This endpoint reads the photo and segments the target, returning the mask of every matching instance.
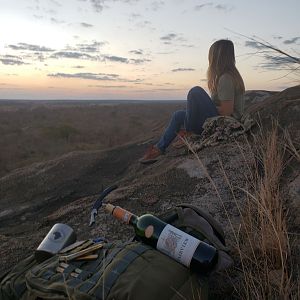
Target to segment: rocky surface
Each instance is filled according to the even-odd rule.
[[[251,145],[252,141],[251,134],[243,135],[233,141],[225,141],[213,147],[207,147],[198,151],[198,157],[184,149],[178,150],[172,148],[154,165],[139,165],[138,160],[146,149],[148,143],[138,144],[134,143],[106,151],[95,151],[73,152],[50,161],[34,164],[27,168],[14,171],[0,179],[0,253],[2,258],[0,269],[4,271],[32,252],[55,223],[66,223],[73,227],[79,239],[103,236],[110,240],[120,239],[125,240],[132,236],[132,230],[114,220],[100,210],[93,228],[88,227],[91,207],[102,187],[118,184],[119,188],[109,195],[106,200],[117,204],[137,214],[148,212],[158,214],[178,203],[187,202],[200,206],[212,214],[223,226],[227,235],[228,244],[234,255],[232,227],[238,227],[240,218],[238,208],[243,205],[245,198],[244,188],[246,188],[252,165]],[[262,94],[263,99],[259,99],[259,93],[247,94],[248,100],[253,105],[248,105],[248,114],[255,120],[267,127],[272,123],[273,117],[278,117],[280,126],[288,128],[299,152],[300,108],[300,85],[280,93]],[[287,192],[285,198],[287,209],[291,210],[289,225],[292,231],[299,235],[300,191],[300,175],[299,160],[290,156],[289,165],[285,170],[284,188]],[[260,130],[260,126],[253,126],[252,135]]]

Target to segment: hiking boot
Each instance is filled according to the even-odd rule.
[[[160,155],[162,155],[162,153],[160,149],[157,146],[153,145],[146,151],[146,152],[143,157],[139,160],[140,163],[145,164],[149,164],[153,163],[157,161]]]

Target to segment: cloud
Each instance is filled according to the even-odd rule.
[[[144,54],[142,49],[137,49],[139,50],[132,50],[128,52],[136,55],[143,55]]]
[[[74,74],[66,73],[52,73],[47,75],[47,76],[57,78],[74,78],[87,80],[104,81],[110,81],[127,82],[131,82],[135,83],[144,81],[141,79],[129,79],[121,78],[118,74],[94,73],[72,73]]]
[[[140,1],[141,0],[119,0],[121,2],[132,4],[133,4]],[[116,0],[114,0],[116,1],[118,0]]]
[[[73,68],[80,69],[84,68],[84,66],[78,65],[76,66],[71,67]]]
[[[283,41],[284,44],[293,44],[297,43],[298,40],[300,40],[300,37],[296,37],[292,38],[288,40]]]
[[[90,4],[91,2],[92,8],[93,8],[95,12],[99,13],[103,11],[103,9],[109,7],[105,4],[107,3],[111,1],[112,0],[89,0]],[[125,3],[132,4],[141,0],[113,0],[113,2],[117,2],[117,1]],[[85,0],[78,0],[81,1],[85,2]]]
[[[146,62],[150,62],[152,60],[148,59],[131,59],[130,58],[129,63],[138,64],[142,64]]]
[[[245,44],[246,47],[254,48],[255,49],[265,49],[266,47],[258,42],[254,41],[246,41]]]
[[[98,41],[94,41],[83,43],[79,43],[74,46],[67,45],[66,48],[61,51],[59,51],[57,56],[72,58],[78,58],[95,60],[100,58],[90,55],[92,53],[96,53],[100,51],[100,47],[101,47],[107,44],[107,42],[102,42]],[[87,57],[83,57],[85,52]]]
[[[59,7],[63,6],[61,5],[63,4],[61,4],[57,1],[53,0],[50,0],[53,4]]]
[[[205,3],[198,5],[197,5],[193,8],[196,10],[200,10],[205,7],[210,6],[214,5],[213,4],[212,2],[207,2],[209,3]]]
[[[65,78],[75,78],[92,80],[103,81],[113,81],[119,78],[119,75],[115,74],[96,73],[76,73],[72,74],[68,73],[54,73],[46,75],[50,77]]]
[[[56,58],[54,59],[63,58],[77,59],[90,60],[98,60],[99,58],[98,56],[94,56],[86,53],[77,52],[73,51],[59,51],[54,53],[49,57],[52,58]]]
[[[149,30],[154,31],[157,29],[153,27],[151,22],[146,20],[142,20],[142,21],[137,22],[134,26],[139,29],[148,27]]]
[[[108,60],[113,62],[117,62],[129,64],[140,64],[151,61],[152,60],[146,59],[131,59],[123,57],[107,55],[105,55],[103,56],[104,60]]]
[[[164,41],[172,41],[176,39],[177,37],[178,39],[178,35],[173,33],[168,34],[166,35],[161,37],[160,39]]]
[[[248,47],[253,48],[257,50],[256,53],[262,54],[264,61],[255,68],[260,67],[269,70],[291,70],[294,68],[293,64],[299,64],[300,61],[299,58],[291,56],[287,56],[279,54],[279,51],[276,51],[277,47],[270,45],[272,44],[267,44],[265,45],[259,42],[253,41],[246,41],[244,46]],[[287,44],[296,42],[298,38],[300,39],[300,37],[296,37],[290,40],[286,40]],[[280,37],[276,37],[280,39],[282,38]]]
[[[166,92],[173,91],[177,91],[186,90],[183,88],[155,88],[157,89],[153,89],[153,92],[157,91],[161,92],[168,91]]]
[[[131,13],[130,16],[130,18],[134,19],[142,17],[141,14],[133,13]]]
[[[104,8],[104,4],[105,0],[90,0],[91,3],[93,8],[94,8],[95,12],[102,12],[102,11]]]
[[[139,65],[151,61],[150,59],[142,58],[130,58],[124,57],[108,54],[104,54],[100,55],[100,47],[107,44],[107,42],[102,42],[93,40],[94,41],[75,44],[74,46],[68,46],[64,49],[60,50],[55,50],[48,47],[43,46],[24,43],[12,44],[6,47],[16,51],[28,51],[27,53],[22,52],[22,58],[17,56],[6,57],[2,57],[2,63],[9,64],[24,64],[23,59],[29,59],[43,61],[47,59],[76,59],[80,60],[101,61],[109,61],[113,62]],[[144,52],[140,49],[132,50],[130,53],[138,55],[142,55]]]
[[[24,50],[38,52],[52,52],[55,50],[44,46],[42,46],[36,45],[24,43],[19,43],[15,45],[8,45],[7,47],[14,50]]]
[[[124,85],[88,85],[88,87],[93,88],[105,88],[109,89],[120,88],[128,88],[128,86]]]
[[[180,46],[187,48],[194,48],[195,46],[196,45],[188,44],[183,44]]]
[[[22,58],[18,56],[8,55],[3,55],[5,56],[0,56],[0,62],[1,60],[2,64],[7,65],[20,65],[29,64],[24,62],[23,62]]]
[[[233,9],[232,8],[232,6],[222,4],[219,4],[215,5],[215,8],[218,10],[224,10],[225,11]]]
[[[277,56],[265,55],[265,58],[266,62],[261,64],[261,68],[262,67],[269,70],[280,70],[291,69],[293,66],[293,64],[297,64],[299,63],[299,59],[295,57],[279,56]]]
[[[142,92],[149,92],[153,93],[160,92],[158,93],[165,92],[181,91],[187,90],[183,88],[154,88],[152,89],[143,89]],[[141,90],[137,90],[134,92],[141,92]]]
[[[150,4],[151,10],[156,11],[157,11],[166,3],[163,1],[154,1]]]
[[[193,68],[177,68],[170,71],[175,72],[182,72],[195,71],[195,69]]]
[[[0,58],[0,62],[5,65],[19,65],[26,64],[22,61],[11,59]]]
[[[58,18],[51,17],[50,20],[52,23],[57,24],[61,24],[65,23],[65,21],[57,19]]]
[[[170,45],[174,43],[175,42],[187,42],[187,40],[186,39],[181,36],[183,35],[172,33],[170,33],[161,37],[160,38],[161,42],[162,40],[165,45]],[[186,47],[188,45],[184,44],[181,45],[177,43],[180,46]]]
[[[92,53],[99,52],[99,49],[100,47],[105,45],[106,43],[107,42],[102,42],[94,41],[90,43],[80,43],[75,45],[77,46],[73,47],[68,47],[68,49],[66,50],[78,51]]]
[[[103,56],[104,60],[108,60],[114,62],[129,63],[129,62],[128,58],[121,57],[112,55],[113,56],[109,55],[105,55]]]
[[[199,5],[197,5],[193,8],[197,11],[201,10],[205,8],[210,7],[217,10],[222,11],[229,11],[233,9],[234,7],[232,5],[220,4],[216,4],[212,2],[207,2]]]
[[[158,52],[155,54],[162,55],[167,55],[174,54],[175,53],[174,49],[173,51],[168,51]]]
[[[93,25],[88,23],[82,22],[79,24],[83,27],[88,28],[93,27]]]
[[[26,53],[22,52],[22,58],[17,56],[11,57],[2,57],[2,63],[9,64],[25,64],[22,59],[27,59],[43,61],[47,59],[75,59],[79,60],[102,61],[109,61],[118,63],[139,65],[151,61],[150,59],[145,58],[141,57],[137,58],[131,58],[108,54],[100,54],[100,47],[108,43],[106,42],[97,41],[93,40],[95,41],[79,43],[71,46],[67,46],[65,49],[59,50],[55,50],[48,47],[43,46],[24,43],[12,44],[6,47],[16,51],[28,51]],[[136,50],[132,50],[130,53],[137,55],[142,55],[144,50],[138,49]]]
[[[141,85],[152,86],[155,84],[151,83],[147,82],[149,83],[142,82],[141,80],[139,81],[137,81],[133,84],[137,85]]]

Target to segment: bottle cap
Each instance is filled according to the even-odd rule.
[[[109,204],[105,204],[103,205],[105,210],[105,211],[112,214],[114,209],[115,209],[115,206],[111,204],[107,203]]]

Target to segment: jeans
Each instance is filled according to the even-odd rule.
[[[179,130],[183,128],[188,132],[192,132],[196,134],[200,134],[203,130],[202,126],[207,118],[213,117],[219,115],[216,107],[205,90],[200,87],[196,86],[191,89],[188,94],[187,99],[187,105],[186,110],[181,110],[177,111],[173,114],[168,126],[156,146],[164,153],[166,149],[176,137]]]

